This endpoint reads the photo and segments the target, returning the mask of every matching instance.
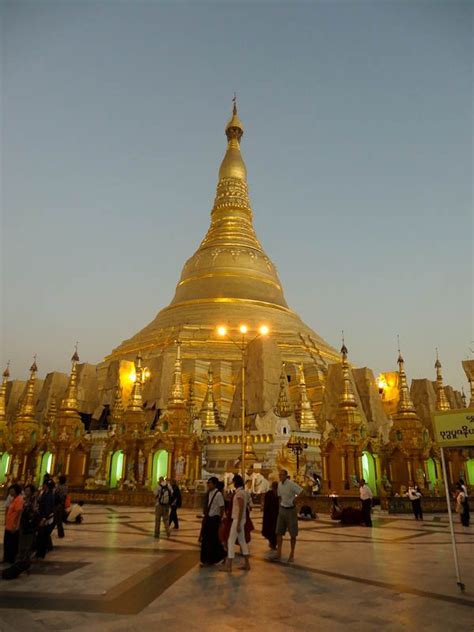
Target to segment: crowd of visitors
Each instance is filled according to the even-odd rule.
[[[29,569],[32,558],[44,559],[46,555],[53,547],[51,535],[56,527],[59,539],[64,537],[64,522],[70,522],[81,523],[83,519],[83,502],[71,505],[67,484],[66,476],[59,476],[57,484],[50,475],[46,473],[41,489],[37,490],[34,484],[23,485],[16,483],[9,486],[4,505],[5,509],[5,521],[3,562],[12,565],[2,571],[3,579],[12,579]]]

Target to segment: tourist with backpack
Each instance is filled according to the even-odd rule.
[[[163,522],[168,538],[170,534],[169,519],[171,498],[173,491],[171,487],[163,477],[160,477],[157,489],[155,491],[156,504],[155,507],[155,525],[154,538],[160,538],[161,520]]]

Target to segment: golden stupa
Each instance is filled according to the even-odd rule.
[[[248,193],[246,166],[241,155],[240,142],[244,132],[234,99],[233,113],[225,129],[228,142],[226,153],[220,167],[216,195],[211,215],[211,224],[197,251],[185,264],[174,297],[169,306],[161,310],[151,323],[115,349],[105,360],[133,359],[139,351],[145,359],[155,356],[178,338],[183,342],[183,353],[192,351],[193,358],[238,359],[238,350],[227,340],[219,339],[215,334],[217,325],[225,325],[231,332],[244,322],[254,332],[263,324],[267,325],[285,360],[295,362],[319,359],[322,366],[339,359],[337,352],[301,320],[299,316],[288,307],[276,268],[261,246],[253,226],[253,216]]]

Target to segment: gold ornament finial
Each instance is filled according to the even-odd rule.
[[[399,366],[398,379],[399,400],[397,407],[397,417],[417,417],[416,410],[410,396],[404,365],[404,361],[400,349],[399,336],[397,336],[398,342],[398,359],[397,361]]]
[[[3,373],[3,378],[2,383],[0,386],[0,422],[6,422],[6,395],[8,380],[10,376],[9,367],[10,361],[8,361],[5,369]]]
[[[298,376],[299,398],[298,406],[295,411],[295,415],[301,430],[311,432],[317,431],[317,424],[308,395],[305,378],[303,363],[298,368]]]
[[[33,363],[30,368],[30,376],[25,386],[19,405],[17,414],[15,419],[16,423],[23,422],[35,422],[35,398],[34,394],[36,378],[36,374],[38,370],[36,362],[36,355],[34,355]]]
[[[443,411],[450,410],[450,405],[443,385],[442,368],[438,353],[438,348],[436,348],[436,361],[434,366],[436,370],[436,406],[437,410]]]
[[[77,364],[79,360],[79,357],[77,353],[77,344],[76,342],[75,350],[71,360],[71,371],[68,385],[64,396],[61,402],[60,408],[61,416],[66,415],[77,417],[78,413],[77,386]]]
[[[182,374],[181,345],[181,343],[178,338],[175,342],[177,349],[177,353],[174,368],[173,377],[173,381],[168,402],[168,407],[173,406],[183,406],[185,402],[183,381]]]
[[[212,366],[210,362],[208,372],[208,381],[207,390],[199,415],[201,422],[201,426],[202,430],[218,430],[220,423],[218,409],[214,398],[214,394],[213,390],[214,384]]]
[[[136,412],[142,412],[143,408],[142,389],[144,377],[144,371],[142,365],[142,357],[140,351],[136,357],[134,364],[135,364],[135,380],[133,384],[132,390],[128,404],[127,411]]]
[[[462,387],[461,394],[461,398],[463,407],[466,408],[467,406],[467,400],[466,395],[464,389],[464,387]]]
[[[344,332],[342,332],[342,345],[341,349],[342,363],[342,367],[343,389],[339,403],[340,407],[345,409],[356,408],[357,404],[352,387],[349,371],[349,366],[347,360],[348,354],[348,350],[345,344],[344,337]]]

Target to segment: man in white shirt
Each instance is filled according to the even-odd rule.
[[[302,488],[290,479],[286,470],[280,470],[279,475],[280,481],[278,485],[278,494],[280,505],[277,521],[276,531],[277,537],[277,554],[273,559],[277,561],[281,560],[283,537],[288,529],[290,536],[291,549],[288,560],[289,564],[293,562],[297,535],[298,535],[298,523],[296,506],[295,502],[296,498],[303,490]]]
[[[359,484],[360,490],[360,499],[362,503],[362,507],[363,521],[367,527],[372,527],[371,513],[373,494],[370,488],[366,483],[364,479],[361,479]]]

